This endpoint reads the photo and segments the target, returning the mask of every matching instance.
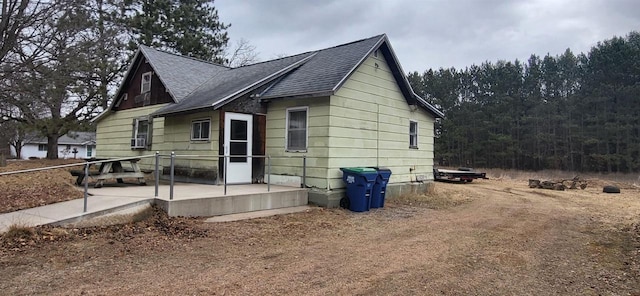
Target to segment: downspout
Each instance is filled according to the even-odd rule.
[[[327,191],[331,191],[330,184],[330,172],[331,168],[329,165],[329,160],[331,156],[330,149],[327,149],[327,156],[326,154],[327,159],[326,172],[325,171],[326,177],[326,189]],[[328,133],[327,142],[327,148],[331,147],[330,141],[331,143],[331,121],[329,118],[328,123],[328,127],[327,135]],[[331,101],[333,96],[329,96],[329,104],[328,102],[329,108],[329,114],[331,114]]]
[[[379,117],[380,113],[379,103],[376,103],[377,109],[376,120],[377,118],[376,127],[377,136],[376,143],[376,167],[379,167],[379,139],[380,141],[379,134],[379,127],[380,121]]]

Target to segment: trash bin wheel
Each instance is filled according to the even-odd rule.
[[[350,202],[348,198],[349,197],[343,197],[342,199],[341,197],[340,203],[340,207],[345,209],[349,209],[350,207]]]

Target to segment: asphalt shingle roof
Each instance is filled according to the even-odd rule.
[[[210,107],[218,102],[246,89],[276,73],[295,65],[299,62],[312,55],[312,53],[304,53],[298,55],[240,67],[218,72],[197,88],[184,99],[176,104],[169,105],[156,112],[156,114],[164,114],[196,109]]]
[[[303,65],[288,75],[260,96],[263,98],[270,98],[283,97],[304,94],[309,94],[335,91],[340,82],[365,58],[384,37],[384,34],[369,38],[338,46],[317,51],[316,55]]]
[[[158,50],[142,45],[141,44],[140,49],[154,69],[165,86],[173,96],[176,102],[180,102],[190,93],[205,82],[211,77],[230,68],[227,67],[191,58],[177,55]]]
[[[153,114],[159,116],[213,107],[217,108],[234,99],[264,85],[269,85],[260,95],[261,99],[325,94],[331,94],[337,90],[345,80],[365,58],[387,40],[384,34],[333,47],[236,68],[230,68],[141,46],[140,50],[155,70],[165,86],[177,103],[169,104]],[[413,103],[417,101],[438,117],[443,116],[441,112],[415,95],[406,81],[398,64],[394,73],[408,101]],[[387,43],[386,49],[387,57],[393,59],[393,65],[398,62]]]

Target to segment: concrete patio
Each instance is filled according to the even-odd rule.
[[[89,193],[94,196],[110,197],[147,198],[153,198],[153,202],[165,210],[169,216],[200,216],[207,217],[248,212],[300,206],[308,204],[308,193],[307,189],[283,186],[271,185],[269,192],[266,184],[228,185],[225,196],[223,185],[210,185],[187,183],[175,183],[173,200],[170,200],[170,185],[159,185],[158,196],[155,199],[155,185],[140,186],[128,184],[106,186],[102,188],[90,188]]]
[[[84,202],[83,198],[13,212],[0,214],[0,233],[5,232],[11,225],[32,226],[51,224],[64,224],[114,213],[134,209],[143,205],[157,204],[171,216],[196,216],[209,217],[266,210],[290,208],[308,205],[308,194],[306,189],[272,185],[268,193],[266,184],[232,185],[227,186],[227,195],[224,195],[224,186],[183,183],[176,183],[174,189],[174,200],[169,199],[169,185],[159,185],[159,197],[155,198],[155,185],[140,186],[135,184],[107,184],[102,188],[89,188],[89,196],[87,200],[87,211],[83,212]]]

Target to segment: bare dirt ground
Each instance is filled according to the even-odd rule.
[[[5,235],[0,243],[0,293],[8,295],[241,295],[247,294],[294,295],[426,295],[438,294],[545,295],[640,295],[640,191],[635,185],[623,183],[621,195],[601,193],[604,181],[592,180],[586,190],[556,191],[528,188],[526,179],[516,180],[503,178],[463,184],[436,183],[432,192],[423,196],[410,196],[388,201],[384,209],[363,213],[353,213],[339,209],[315,209],[302,213],[226,223],[204,223],[202,219],[168,218],[159,211],[145,211],[132,219],[140,221],[123,225],[82,228],[52,228],[18,229]]]

